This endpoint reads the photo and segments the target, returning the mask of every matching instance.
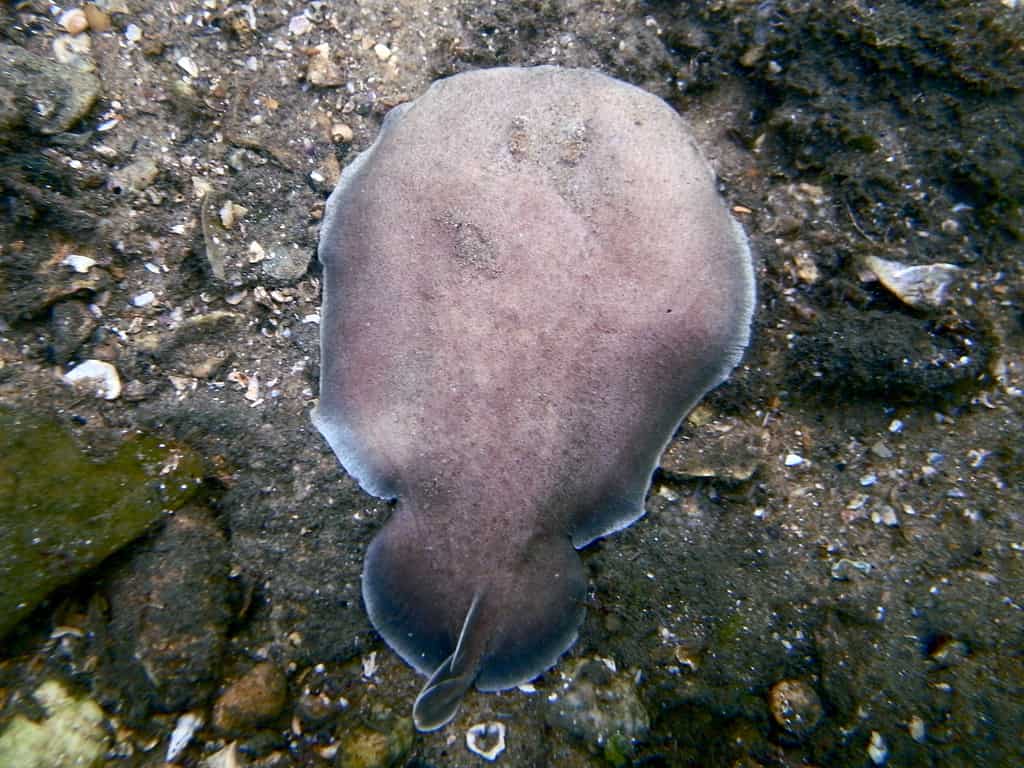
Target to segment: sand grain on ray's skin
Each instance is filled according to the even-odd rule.
[[[346,469],[371,494],[398,499],[394,515],[370,545],[363,569],[363,595],[373,626],[404,660],[430,678],[414,704],[414,722],[423,731],[449,722],[469,687],[490,691],[510,688],[546,670],[576,641],[587,584],[577,549],[640,518],[655,463],[686,412],[733,369],[747,344],[754,299],[751,259],[745,236],[719,199],[711,172],[680,117],[659,98],[593,71],[540,67],[479,70],[436,82],[423,96],[390,112],[375,144],[348,166],[328,205],[319,246],[325,272],[320,403],[313,419]]]

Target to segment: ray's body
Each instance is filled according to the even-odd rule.
[[[319,249],[325,272],[321,398],[313,419],[349,472],[372,494],[399,499],[395,513],[369,547],[362,590],[371,620],[391,647],[430,679],[413,710],[420,729],[438,728],[450,719],[470,684],[487,691],[508,688],[537,676],[574,642],[587,583],[576,549],[638,519],[657,459],[687,411],[735,366],[747,344],[754,294],[750,254],[743,233],[724,209],[710,171],[681,119],[661,99],[594,72],[541,67],[476,71],[437,82],[425,95],[390,112],[376,143],[348,167],[328,206]]]

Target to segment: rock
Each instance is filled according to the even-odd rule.
[[[102,33],[110,30],[112,25],[110,15],[101,9],[96,4],[88,3],[83,8],[90,30]]]
[[[62,27],[71,35],[77,35],[89,28],[89,23],[85,13],[82,9],[74,8],[63,12],[58,19],[58,24]]]
[[[935,308],[941,307],[946,301],[948,289],[962,270],[957,266],[946,263],[937,263],[922,265],[906,265],[900,262],[871,256],[864,261],[867,266],[885,287],[907,305],[920,309]]]
[[[794,387],[841,396],[859,395],[885,398],[886,402],[901,399],[934,398],[936,391],[973,383],[985,372],[989,353],[983,337],[962,338],[954,334],[933,332],[927,323],[898,312],[861,312],[841,305],[832,312],[822,314],[809,333],[798,335],[792,342],[788,355],[788,379]]]
[[[740,483],[748,481],[764,462],[765,448],[760,430],[752,427],[737,419],[728,418],[709,420],[703,423],[694,423],[693,416],[702,413],[699,406],[679,436],[672,441],[661,458],[660,466],[663,471],[683,479],[702,478],[716,478],[729,482]]]
[[[231,613],[228,592],[229,554],[224,535],[209,509],[189,504],[167,519],[163,528],[144,542],[112,572],[103,589],[108,612],[92,611],[89,624],[94,654],[100,659],[96,672],[97,689],[115,701],[128,702],[121,714],[130,722],[145,722],[153,711],[177,712],[204,707],[216,688]]]
[[[121,384],[119,375],[116,369],[112,364],[100,360],[88,359],[77,365],[66,373],[63,377],[64,382],[72,386],[92,393],[97,397],[109,400],[117,399],[121,392]]]
[[[331,59],[330,48],[325,42],[311,49],[306,75],[307,82],[318,87],[336,87],[344,84],[344,76],[340,69]]]
[[[66,364],[85,341],[89,339],[96,327],[97,321],[84,302],[76,301],[64,301],[53,306],[51,318],[52,340],[49,350],[54,362],[61,365]]]
[[[919,716],[914,714],[910,719],[907,725],[909,734],[914,741],[920,744],[924,744],[927,739],[926,722]]]
[[[262,271],[269,278],[280,285],[291,285],[301,279],[307,272],[314,252],[307,248],[301,248],[295,244],[272,249],[269,256],[262,264]]]
[[[578,659],[565,664],[562,674],[564,681],[558,692],[550,695],[545,702],[546,706],[545,719],[549,725],[563,730],[586,743],[593,751],[602,752],[615,764],[618,756],[628,757],[635,742],[644,738],[649,730],[649,717],[640,700],[632,673],[618,671],[610,660],[595,657]]]
[[[822,703],[816,691],[808,684],[799,680],[782,680],[770,688],[768,699],[769,708],[775,722],[792,736],[802,739],[811,734],[820,723],[823,713]]]
[[[45,253],[42,245],[32,246],[14,244],[6,249],[0,262],[0,317],[26,319],[43,315],[54,303],[71,298],[90,298],[109,284],[109,273],[104,269],[97,268],[91,258],[67,253],[66,249],[58,247],[53,253]],[[66,215],[69,211],[49,208],[49,215]],[[39,205],[50,205],[45,200]]]
[[[116,194],[120,194],[143,191],[154,183],[159,175],[160,170],[158,164],[151,158],[145,157],[137,160],[111,174],[108,183],[108,188]]]
[[[187,56],[183,56],[178,59],[176,63],[181,69],[193,79],[199,77],[199,70],[198,66],[193,59]]]
[[[167,510],[179,509],[194,492],[202,473],[199,458],[183,448],[148,436],[132,436],[101,461],[84,453],[58,423],[0,406],[0,538],[0,638],[56,588],[68,583],[146,531]]]
[[[255,666],[247,673],[228,687],[218,698],[213,711],[213,724],[219,730],[226,733],[238,733],[270,722],[280,714],[284,706],[287,692],[287,682],[285,676],[273,662],[265,662]]]
[[[91,57],[92,50],[91,39],[88,35],[73,36],[69,34],[56,36],[52,45],[55,60],[60,64],[70,66],[79,72],[94,72],[97,66]]]
[[[412,720],[408,718],[398,718],[387,727],[372,729],[366,726],[359,726],[346,733],[341,742],[337,763],[340,768],[389,768],[403,763],[412,747],[414,735]]]
[[[312,23],[308,17],[303,14],[292,17],[289,22],[288,27],[289,34],[293,36],[300,36],[308,33],[313,27]]]
[[[885,741],[881,734],[877,731],[872,731],[867,751],[869,757],[874,764],[878,766],[884,765],[887,761],[888,757],[888,749]]]
[[[66,132],[91,109],[100,93],[101,83],[95,75],[80,71],[71,66],[59,64],[15,46],[0,44],[0,93],[7,92],[14,94],[18,112],[14,119],[6,118],[14,123],[25,123],[34,132],[49,135]]]
[[[236,742],[232,742],[227,745],[213,754],[203,759],[200,763],[200,768],[242,768],[242,763],[238,755],[238,747]]]
[[[233,351],[224,347],[223,335],[234,331],[244,319],[242,315],[234,312],[216,310],[208,313],[187,318],[173,330],[162,334],[149,334],[138,337],[138,350],[151,356],[170,373],[209,379],[233,359]]]
[[[869,574],[872,569],[872,564],[866,561],[854,560],[846,558],[842,558],[831,566],[830,571],[832,579],[839,581],[847,581],[860,578]]]
[[[46,712],[46,717],[36,723],[17,713],[0,736],[0,764],[6,768],[91,768],[103,765],[110,740],[103,725],[104,715],[99,706],[89,698],[73,698],[60,683],[54,680],[45,681],[32,695]]]
[[[315,252],[315,235],[308,225],[308,214],[318,199],[307,185],[294,186],[292,175],[274,165],[246,168],[231,177],[226,190],[212,189],[204,196],[200,206],[200,215],[206,258],[213,278],[233,291],[243,286],[284,287],[295,283],[306,275]],[[245,210],[245,226],[237,226],[238,210]],[[233,210],[226,223],[222,213],[228,205]],[[282,217],[280,205],[285,205],[290,214]]]

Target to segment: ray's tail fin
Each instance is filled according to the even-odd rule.
[[[413,717],[416,728],[421,731],[433,731],[446,725],[455,715],[462,699],[474,682],[478,674],[487,639],[480,621],[482,598],[481,593],[477,593],[468,609],[455,650],[434,672],[417,697],[413,709]]]

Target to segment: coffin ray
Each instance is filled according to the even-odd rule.
[[[644,498],[659,456],[688,410],[736,366],[747,344],[755,295],[748,241],[717,194],[714,177],[682,119],[659,98],[594,71],[541,67],[477,70],[438,81],[421,98],[391,110],[374,145],[349,165],[327,205],[318,252],[324,268],[320,402],[312,418],[346,469],[370,494],[398,500],[393,516],[371,543],[363,569],[363,594],[370,619],[387,643],[408,663],[430,678],[413,708],[416,725],[427,731],[446,724],[471,685],[486,691],[514,687],[547,669],[576,640],[587,584],[575,549],[629,525],[642,515]]]

